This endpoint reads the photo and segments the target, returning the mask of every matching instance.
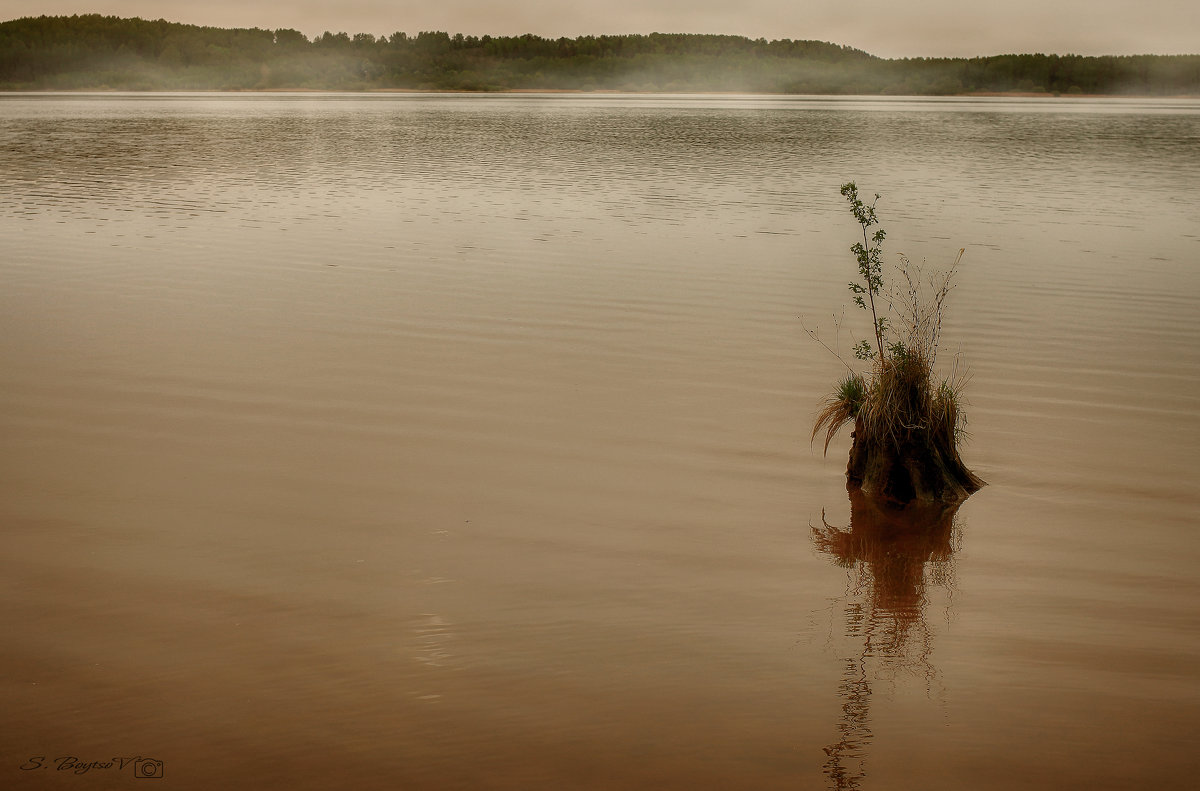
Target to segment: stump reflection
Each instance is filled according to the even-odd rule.
[[[836,728],[836,740],[827,747],[824,768],[831,789],[859,789],[866,774],[866,751],[872,738],[870,708],[873,682],[902,673],[915,674],[931,686],[937,674],[929,659],[932,651],[931,634],[925,615],[927,586],[952,587],[956,504],[913,504],[902,510],[888,508],[852,487],[850,491],[851,515],[849,528],[840,528],[825,522],[812,530],[815,546],[849,571],[850,580],[844,608],[845,634],[854,648],[843,657],[844,668],[837,692],[842,701],[842,717]]]

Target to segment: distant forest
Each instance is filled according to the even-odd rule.
[[[963,58],[882,59],[853,48],[815,41],[749,39],[741,36],[673,34],[583,36],[575,38],[464,36],[438,32],[387,35],[326,33],[311,40],[296,30],[227,29],[96,15],[25,18],[0,23],[0,90],[283,90],[290,89],[345,90],[401,89],[491,91],[514,90],[727,91],[766,93],[940,95],[982,92],[1040,92],[1060,94],[1200,95],[1200,55],[1084,56],[1029,54]]]

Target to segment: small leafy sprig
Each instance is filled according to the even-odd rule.
[[[841,193],[848,201],[853,215],[862,228],[863,240],[852,245],[851,250],[857,261],[862,281],[848,283],[855,305],[871,312],[873,328],[876,342],[873,349],[869,341],[864,339],[853,347],[856,358],[863,360],[884,359],[884,338],[887,332],[887,318],[878,316],[875,301],[876,295],[880,293],[884,285],[881,260],[882,245],[887,233],[881,228],[877,229],[872,236],[868,234],[869,228],[878,224],[874,206],[880,197],[878,193],[869,205],[860,199],[855,182],[849,182],[841,186]]]

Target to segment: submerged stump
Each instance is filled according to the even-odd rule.
[[[961,462],[957,444],[965,434],[960,394],[966,377],[935,377],[934,366],[941,334],[944,305],[952,287],[951,280],[966,249],[961,249],[948,271],[930,275],[901,254],[896,276],[889,285],[883,274],[881,251],[885,233],[881,228],[871,235],[867,230],[878,223],[874,202],[868,204],[860,199],[854,181],[840,189],[862,231],[862,241],[852,245],[861,279],[848,285],[857,307],[870,312],[872,335],[852,346],[856,359],[871,362],[870,372],[858,373],[848,363],[849,375],[840,380],[816,417],[811,440],[824,430],[826,453],[832,439],[843,426],[854,424],[847,473],[849,487],[891,505],[960,503],[985,484]],[[822,343],[845,363],[839,352]]]
[[[907,432],[900,438],[871,436],[861,416],[856,418],[846,475],[849,484],[867,494],[895,505],[907,505],[911,503],[959,503],[986,483],[966,467],[960,457],[952,437],[946,438],[939,433],[919,429]]]
[[[966,467],[959,454],[958,443],[965,433],[958,389],[944,381],[936,385],[928,357],[896,347],[892,357],[877,362],[869,380],[855,373],[842,381],[834,394],[828,397],[814,425],[813,438],[824,429],[826,433],[826,446],[842,425],[854,425],[846,473],[850,488],[893,506],[960,503],[984,485],[984,481]]]

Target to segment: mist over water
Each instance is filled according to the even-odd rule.
[[[666,96],[182,95],[0,96],[0,499],[2,605],[0,787],[41,787],[60,757],[152,756],[177,788],[932,788],[1182,788],[1198,767],[1196,470],[1200,470],[1200,155],[1200,104],[1193,101],[908,100]],[[842,313],[857,229],[837,191],[848,179],[879,200],[886,251],[944,266],[966,248],[938,360],[969,367],[967,461],[990,485],[927,529],[898,528],[844,491],[845,436],[823,456],[807,442],[816,406],[844,369],[803,332]],[[123,784],[131,769],[111,768],[72,781]],[[847,312],[843,349],[864,326]],[[38,755],[50,769],[20,769]]]

